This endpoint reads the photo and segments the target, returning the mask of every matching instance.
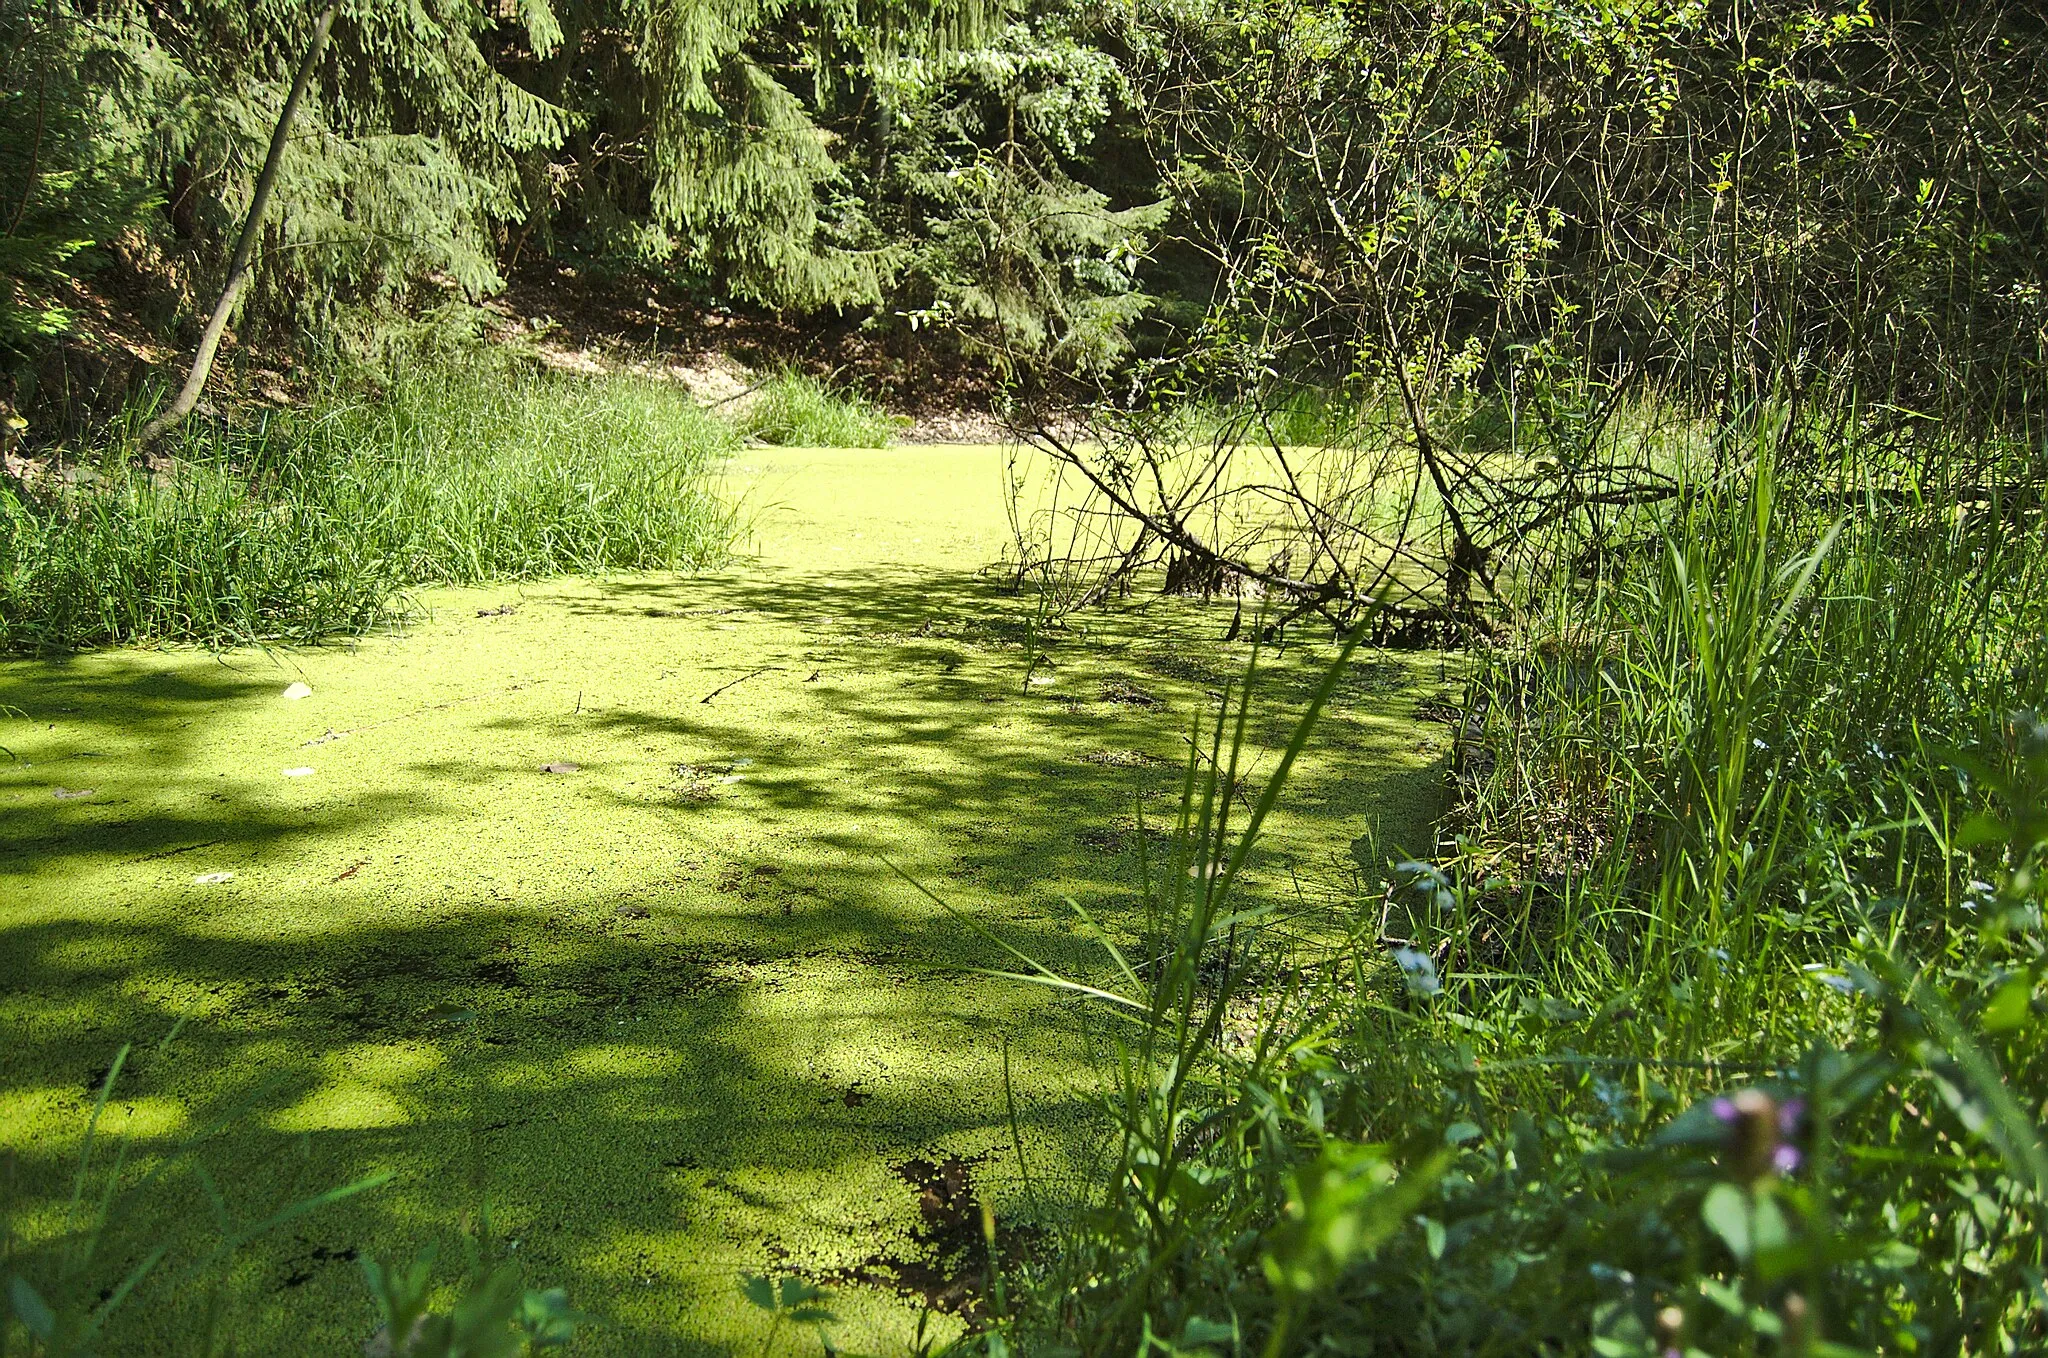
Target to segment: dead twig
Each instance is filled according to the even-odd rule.
[[[760,667],[727,683],[707,694],[699,700],[700,704],[710,704],[714,698],[734,687],[762,674],[784,670],[788,667],[775,665]]]

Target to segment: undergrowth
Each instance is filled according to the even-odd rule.
[[[1242,822],[1233,802],[1249,699],[1229,704],[1190,771],[1174,856],[1156,875],[1143,966],[1112,947],[1100,975],[1030,977],[1085,988],[1124,1028],[1106,1072],[1116,1139],[1090,1203],[1010,1285],[1021,1301],[982,1340],[990,1353],[1697,1355],[2040,1352],[2048,1343],[2044,1261],[2048,1165],[2038,1125],[2048,1088],[2041,866],[2048,844],[2048,571],[2040,504],[2026,493],[1952,495],[1850,464],[1781,475],[1770,438],[1630,524],[1606,559],[1537,584],[1516,630],[1482,656],[1461,731],[1469,796],[1439,861],[1401,864],[1388,898],[1338,902],[1345,923],[1314,943],[1261,928],[1276,902],[1248,895],[1241,874],[1288,760]],[[1312,738],[1313,705],[1288,749]]]
[[[65,480],[0,481],[0,650],[46,652],[125,642],[302,642],[365,629],[404,613],[407,588],[576,572],[696,568],[720,559],[734,535],[733,512],[708,485],[711,460],[734,445],[731,432],[672,387],[627,376],[573,380],[486,366],[415,371],[375,398],[333,398],[190,436],[165,472],[144,471],[121,446],[106,448]]]

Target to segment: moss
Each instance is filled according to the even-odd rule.
[[[1099,965],[1062,898],[1074,897],[1116,928],[1133,922],[1137,852],[1131,809],[1168,815],[1205,675],[1240,665],[1214,613],[1158,598],[1088,619],[1058,645],[1053,685],[1026,688],[1021,606],[979,572],[1006,543],[1001,455],[986,448],[753,452],[729,471],[754,512],[754,560],[713,578],[640,577],[426,593],[432,618],[407,634],[291,653],[127,651],[0,666],[0,702],[24,711],[0,739],[18,757],[0,770],[0,1145],[19,1154],[29,1234],[42,1230],[86,1119],[90,1083],[121,1041],[174,1043],[139,1056],[113,1107],[145,1163],[174,1136],[232,1112],[230,1129],[201,1152],[242,1212],[381,1168],[399,1179],[259,1242],[236,1267],[237,1323],[248,1351],[348,1352],[370,1329],[370,1308],[348,1250],[392,1258],[489,1221],[494,1243],[608,1322],[584,1352],[697,1353],[758,1344],[761,1330],[732,1285],[739,1270],[876,1277],[872,1261],[915,1253],[916,1193],[892,1167],[912,1157],[961,1156],[1003,1220],[1029,1215],[1005,1116],[1003,1046],[1040,1195],[1077,1183],[1095,1136],[1086,1017],[1063,999],[968,972],[1001,960],[990,945],[906,884],[897,867],[1026,950],[1075,969]],[[1345,846],[1363,835],[1419,847],[1436,806],[1438,732],[1408,716],[1433,665],[1380,656],[1347,689],[1266,850],[1270,889],[1299,881],[1340,909],[1362,890]],[[838,1342],[863,1351],[903,1347],[918,1309],[886,1288],[840,1285]],[[109,1353],[163,1353],[200,1292],[158,1287],[133,1302]],[[196,1243],[212,1230],[193,1190],[154,1193],[122,1238]],[[1323,655],[1304,645],[1274,665],[1270,741]]]

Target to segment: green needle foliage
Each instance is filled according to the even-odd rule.
[[[175,78],[171,64],[152,49],[134,13],[47,23],[21,0],[0,3],[0,51],[7,51],[12,74],[0,88],[0,352],[28,352],[69,328],[75,317],[61,284],[98,263],[93,252],[143,219],[156,200],[145,174],[151,112],[168,97]]]
[[[399,5],[343,4],[286,146],[236,338],[242,349],[347,350],[363,316],[499,291],[511,267],[538,254],[667,275],[707,295],[800,312],[868,310],[879,322],[957,338],[1014,362],[1093,371],[1128,350],[1130,328],[1150,305],[1136,272],[1168,212],[1143,155],[1103,133],[1131,104],[1103,14],[1060,0],[1023,17],[981,0],[727,4],[689,0],[597,4]],[[76,319],[65,294],[112,258],[153,324],[188,325],[211,305],[318,8],[276,0],[184,0],[168,6],[3,0],[0,36],[28,56],[0,80],[0,345],[17,361],[44,352]],[[25,408],[48,375],[15,361],[9,399]],[[1130,188],[1090,183],[1099,146],[1132,179]]]

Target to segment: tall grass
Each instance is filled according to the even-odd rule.
[[[695,568],[719,559],[732,538],[732,512],[709,487],[710,462],[736,442],[728,429],[668,386],[627,377],[571,379],[497,369],[447,369],[409,374],[376,399],[333,399],[192,439],[167,473],[145,473],[116,449],[74,484],[43,490],[0,482],[0,649],[48,651],[133,641],[301,641],[367,628],[402,612],[408,587],[606,570]]]
[[[1350,393],[1308,386],[1289,386],[1256,399],[1228,402],[1210,398],[1193,400],[1172,410],[1160,423],[1160,436],[1168,443],[1272,444],[1284,447],[1344,446],[1358,441],[1364,425],[1378,414]]]
[[[1207,778],[1191,764],[1177,849],[1155,892],[1161,965],[1135,968],[1113,950],[1097,976],[1062,977],[1105,997],[1123,1035],[1104,1071],[1117,1142],[1088,1211],[1065,1220],[1053,1261],[1012,1281],[1027,1301],[1003,1326],[1014,1349],[1069,1352],[1671,1355],[2038,1352],[2048,1343],[2042,1276],[2048,1164],[2038,1122],[2048,1091],[2048,938],[2042,924],[2048,821],[2048,545],[2036,500],[1958,504],[1845,459],[1822,474],[1782,474],[1766,434],[1738,468],[1695,477],[1675,504],[1644,515],[1592,575],[1569,568],[1535,584],[1517,628],[1478,664],[1464,727],[1468,791],[1441,862],[1403,864],[1386,900],[1358,899],[1319,940],[1265,933],[1241,877],[1260,817],[1235,827],[1227,803],[1246,700],[1213,726]],[[1312,738],[1312,706],[1289,748]]]
[[[797,447],[881,448],[888,445],[900,424],[886,412],[857,395],[833,391],[817,379],[791,371],[771,378],[753,393],[736,422],[739,433],[773,445]]]

